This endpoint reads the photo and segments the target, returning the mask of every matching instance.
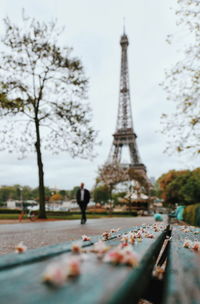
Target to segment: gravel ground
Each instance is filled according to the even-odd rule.
[[[21,224],[14,220],[0,220],[0,255],[6,254],[14,251],[15,246],[21,241],[29,248],[36,248],[40,247],[64,242],[77,239],[80,239],[81,235],[85,234],[90,236],[94,235],[98,235],[109,229],[114,228],[123,228],[121,229],[129,228],[136,225],[140,225],[144,223],[151,224],[155,222],[153,217],[131,217],[127,218],[109,218],[93,219],[89,219],[85,225],[81,225],[79,220],[46,221],[36,222],[30,222],[24,221],[23,220]]]

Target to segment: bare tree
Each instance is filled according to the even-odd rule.
[[[178,0],[178,8],[176,12],[178,19],[178,23],[182,30],[185,29],[185,36],[187,45],[183,51],[183,58],[178,62],[169,70],[166,73],[165,81],[163,86],[167,94],[167,99],[176,103],[176,109],[174,113],[168,115],[164,114],[162,119],[163,127],[163,133],[168,135],[169,138],[167,146],[167,150],[182,152],[186,151],[198,154],[200,153],[200,0]]]
[[[119,162],[115,161],[111,162],[113,163],[107,163],[100,168],[99,167],[97,182],[99,182],[107,186],[109,190],[109,194],[110,200],[111,202],[112,196],[112,192],[113,190],[115,185],[121,182],[127,181],[129,178],[128,173],[128,169],[121,166]]]
[[[12,23],[9,18],[5,18],[5,33],[2,39],[3,45],[1,53],[0,66],[0,116],[5,123],[1,127],[0,139],[1,145],[0,150],[6,149],[10,152],[15,151],[22,157],[31,151],[36,152],[39,178],[39,197],[40,207],[39,218],[45,218],[44,170],[43,168],[42,151],[47,149],[55,153],[62,151],[68,151],[74,157],[79,156],[86,158],[92,155],[93,148],[97,134],[91,126],[91,110],[85,100],[87,99],[87,87],[88,81],[84,74],[83,67],[79,59],[72,57],[72,49],[61,45],[59,41],[62,32],[57,26],[55,22],[46,23],[27,17],[23,16],[21,26]]]
[[[149,194],[149,191],[152,186],[150,181],[144,173],[143,171],[134,168],[130,168],[128,171],[129,179],[133,181],[135,181],[134,187],[133,188],[137,189],[138,193],[144,193]]]

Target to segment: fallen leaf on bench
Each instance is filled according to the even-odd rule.
[[[72,243],[71,247],[71,251],[74,253],[81,253],[81,243],[79,242],[75,242],[77,243]]]
[[[121,248],[123,248],[129,246],[129,244],[125,242],[123,242],[118,246]]]
[[[139,263],[139,258],[137,254],[133,251],[132,246],[130,246],[122,247],[118,246],[107,253],[104,258],[104,262],[108,262],[116,265],[119,264],[123,264],[128,265],[133,267],[138,265]]]
[[[130,232],[127,234],[122,235],[121,241],[124,247],[128,245],[128,243],[133,245],[133,243],[134,245],[136,241],[138,242],[142,242],[143,233],[140,231],[136,232]]]
[[[66,280],[66,270],[61,263],[55,263],[48,265],[43,275],[43,282],[44,282],[50,285],[58,287],[64,285],[64,284]]]
[[[185,240],[183,244],[183,247],[188,248],[192,248],[192,241],[190,240]]]
[[[136,234],[136,238],[142,238],[143,236],[143,234],[141,230],[139,230]]]
[[[184,226],[180,228],[181,231],[186,232],[190,232],[190,231],[189,227],[185,226]]]
[[[163,268],[159,266],[158,266],[154,269],[153,274],[153,276],[160,280],[162,280],[164,275],[164,271],[165,272]]]
[[[26,247],[23,243],[23,241],[21,242],[17,245],[15,247],[15,252],[18,253],[25,253],[23,252],[27,251],[27,245]]]
[[[129,240],[128,240],[130,244],[134,244],[135,242],[135,235],[132,233],[130,233],[129,236]]]
[[[146,236],[144,237],[149,238],[154,238],[154,235],[150,233],[148,233],[144,235]]]
[[[66,264],[67,270],[67,277],[75,277],[79,275],[80,275],[80,259],[73,257],[69,259],[68,259]]]
[[[124,264],[125,264],[129,265],[133,267],[136,267],[139,263],[139,257],[137,253],[132,250],[132,247],[128,246],[123,249],[124,253],[123,265]]]
[[[120,228],[115,228],[117,229],[113,228],[109,231],[112,233],[119,232],[120,230]]]
[[[102,233],[102,239],[104,240],[108,240],[111,236],[111,232],[106,232],[108,231]]]
[[[127,235],[122,235],[121,240],[119,240],[123,243],[128,244],[129,238],[129,236]]]
[[[198,251],[200,251],[200,242],[198,241],[194,241],[193,246],[192,244],[192,249]]]
[[[122,249],[116,248],[107,253],[104,259],[104,262],[109,262],[115,264],[121,264],[123,261],[123,256]]]
[[[64,284],[68,278],[73,277],[80,275],[80,259],[78,258],[72,257],[65,260],[64,256],[62,261],[57,263],[56,262],[48,265],[43,275],[43,282],[47,283],[50,285],[57,287],[64,285]]]
[[[92,252],[96,253],[99,258],[102,258],[103,255],[110,250],[110,247],[106,245],[104,241],[100,240],[99,241],[95,243],[93,248],[91,249],[91,253]]]
[[[90,241],[91,240],[90,237],[89,237],[86,235],[82,235],[82,241]]]

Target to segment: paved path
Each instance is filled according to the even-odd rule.
[[[39,222],[7,224],[0,224],[0,255],[10,253],[8,252],[13,252],[15,247],[20,241],[24,241],[24,244],[29,248],[35,248],[44,246],[68,241],[78,239],[84,234],[89,235],[97,235],[103,232],[112,228],[117,228],[119,227],[123,229],[131,227],[136,225],[140,225],[144,223],[150,224],[155,222],[153,217],[131,217],[127,218],[112,218],[90,219],[88,221],[85,225],[80,225],[80,220],[68,220],[48,222]]]

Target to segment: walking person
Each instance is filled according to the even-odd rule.
[[[84,183],[81,183],[79,188],[76,194],[76,199],[81,211],[81,216],[82,214],[81,220],[81,224],[85,224],[87,220],[86,216],[86,212],[87,206],[90,200],[90,194],[89,190],[85,189],[84,187]]]

